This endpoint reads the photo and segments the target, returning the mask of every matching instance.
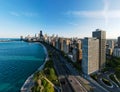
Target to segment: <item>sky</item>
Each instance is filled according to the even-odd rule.
[[[120,0],[0,0],[0,38],[17,38],[21,36],[21,35],[25,36],[29,35],[33,36],[38,33],[41,29],[42,30],[44,35],[45,34],[51,35],[53,34],[58,35],[64,37],[76,37],[81,38],[86,37],[90,37],[92,36],[92,32],[99,28],[99,29],[107,31],[106,32],[106,37],[109,38],[116,38],[116,40],[119,35],[120,37]]]

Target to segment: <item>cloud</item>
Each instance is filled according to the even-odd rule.
[[[109,7],[109,3],[111,3],[107,0],[103,0],[104,6],[104,10],[102,11],[108,11]]]
[[[10,12],[11,15],[15,16],[19,16],[21,15],[16,12]]]
[[[109,18],[120,18],[120,10],[113,10],[109,11],[105,11],[107,12],[103,11],[75,11],[67,12],[67,14],[72,15],[78,17],[82,17],[95,18],[104,18],[106,16]]]
[[[105,25],[107,26],[108,24],[108,16],[109,4],[108,0],[103,0],[104,6],[103,12],[104,12]]]
[[[114,11],[109,11],[107,12],[108,18],[120,18],[120,10],[112,10]]]
[[[68,10],[67,15],[71,15],[77,17],[84,17],[93,18],[97,18],[104,17],[104,12],[102,11],[69,11]]]
[[[8,13],[12,14],[10,15],[17,16],[21,16],[30,17],[34,17],[39,15],[37,13],[27,12],[12,12],[14,11]]]
[[[38,16],[38,14],[36,13],[26,12],[22,12],[22,15],[25,16],[31,17]]]
[[[110,5],[110,1],[108,0],[103,0],[104,6],[102,10],[92,11],[67,11],[66,14],[74,17],[81,17],[94,18],[103,18],[104,19],[107,24],[108,22],[108,20],[111,19],[116,19],[120,18],[120,10],[109,10]]]
[[[73,26],[78,26],[79,24],[72,22],[67,23]]]

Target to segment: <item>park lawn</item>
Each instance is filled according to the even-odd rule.
[[[60,85],[58,79],[56,72],[53,65],[53,61],[52,60],[48,60],[50,61],[47,61],[43,71],[46,77],[55,85],[59,86]]]

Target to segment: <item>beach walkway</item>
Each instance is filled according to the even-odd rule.
[[[28,78],[25,82],[21,89],[20,88],[20,92],[32,92],[31,89],[34,85],[33,76],[32,74],[29,78],[28,76]]]

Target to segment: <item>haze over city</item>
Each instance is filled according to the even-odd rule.
[[[58,34],[59,36],[68,37],[77,37],[81,38],[87,36],[91,36],[91,32],[98,28],[105,30],[107,34],[107,38],[117,38],[119,35],[120,25],[119,27],[120,21],[120,7],[119,5],[120,1],[118,0],[33,0],[0,0],[0,37],[3,38],[9,37],[13,38],[14,37],[18,37],[21,35],[25,36],[29,34],[30,35],[34,35],[34,34],[39,32],[39,30],[43,30],[43,32],[48,34],[50,35],[54,34]]]
[[[120,92],[120,30],[120,0],[0,0],[0,92]]]

